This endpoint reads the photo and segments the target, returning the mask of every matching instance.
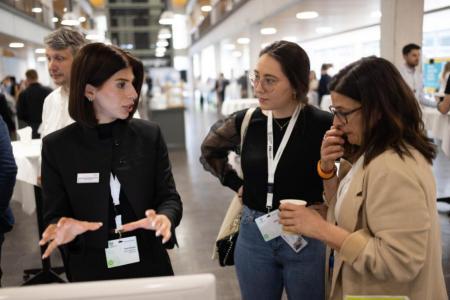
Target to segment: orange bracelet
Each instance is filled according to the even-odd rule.
[[[317,164],[317,170],[318,174],[322,179],[326,180],[330,179],[335,176],[337,169],[335,165],[331,172],[324,172],[321,167],[321,160],[319,160]]]

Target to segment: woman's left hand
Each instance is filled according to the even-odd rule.
[[[320,234],[321,230],[327,223],[319,213],[315,210],[308,208],[304,206],[288,203],[280,204],[279,211],[280,209],[279,218],[279,223],[283,225],[283,230],[299,234],[318,239]]]
[[[156,231],[155,236],[163,236],[162,242],[163,244],[170,240],[171,236],[171,222],[167,216],[162,214],[156,214],[155,210],[152,209],[145,212],[146,217],[137,221],[132,222],[122,225],[122,231],[125,232],[134,231],[132,230],[141,229],[154,230]]]

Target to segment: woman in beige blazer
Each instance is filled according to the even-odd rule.
[[[431,166],[436,151],[434,146],[426,136],[419,106],[412,93],[395,67],[384,58],[368,57],[351,64],[339,72],[331,82],[332,105],[330,109],[334,115],[333,126],[326,132],[321,149],[321,159],[318,164],[318,173],[324,180],[324,197],[328,204],[328,223],[313,210],[290,204],[281,204],[280,221],[286,230],[325,241],[331,250],[327,266],[331,281],[329,299],[342,299],[347,295],[398,295],[407,296],[412,300],[439,300],[448,299],[443,276],[439,222],[436,207],[436,188]],[[341,164],[338,177],[334,161],[341,158]]]

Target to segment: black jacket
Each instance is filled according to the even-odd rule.
[[[85,246],[92,248],[106,248],[108,237],[108,207],[110,199],[110,174],[111,170],[118,178],[137,219],[144,218],[146,209],[155,209],[157,213],[164,214],[171,220],[173,230],[180,223],[182,212],[182,204],[173,179],[167,149],[159,128],[156,124],[141,120],[133,119],[129,121],[118,121],[114,127],[112,140],[100,140],[96,129],[82,126],[78,123],[74,123],[43,138],[42,159],[42,182],[44,201],[44,219],[47,224],[54,223],[64,216],[86,221],[103,222],[103,226],[97,231],[84,233],[81,237]],[[77,177],[78,173],[99,173],[99,183],[91,183],[77,184]]]

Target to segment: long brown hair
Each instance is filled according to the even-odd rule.
[[[426,135],[420,107],[414,95],[394,65],[385,59],[374,57],[365,57],[343,68],[330,82],[330,90],[345,95],[361,103],[361,110],[363,123],[362,140],[358,153],[365,155],[364,165],[369,164],[372,159],[389,149],[393,149],[401,158],[405,155],[412,156],[407,146],[414,147],[431,163],[436,154],[436,147]]]
[[[85,96],[85,88],[88,83],[95,87],[99,87],[117,72],[127,67],[131,67],[134,76],[133,85],[138,96],[135,102],[133,110],[129,114],[128,120],[132,117],[137,108],[140,93],[143,81],[143,66],[141,62],[129,54],[117,47],[100,43],[92,43],[83,47],[76,56],[72,64],[70,88],[69,101],[69,115],[76,121],[86,126],[91,127],[95,126],[97,123],[95,112],[92,103]]]

